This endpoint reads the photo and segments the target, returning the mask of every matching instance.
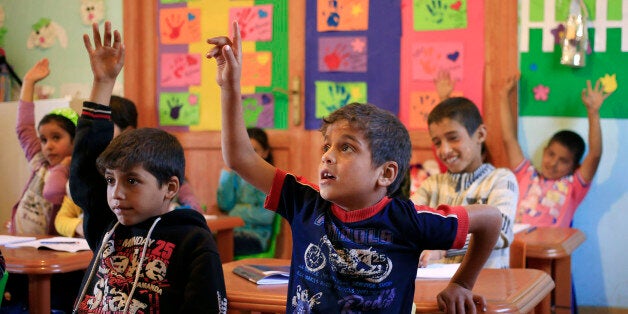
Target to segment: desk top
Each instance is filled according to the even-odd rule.
[[[526,242],[526,257],[541,258],[560,258],[570,256],[573,251],[585,241],[586,237],[584,233],[579,230],[574,228],[554,227],[539,227],[529,232],[520,232],[515,235],[515,240]]]
[[[9,248],[4,246],[0,246],[1,250],[6,262],[6,268],[10,273],[33,274],[46,274],[61,273],[85,269],[87,268],[92,257],[92,250],[80,251],[75,253],[42,249],[38,249],[31,247],[25,247]]]
[[[484,269],[480,274],[474,289],[475,293],[483,295],[488,303],[488,312],[513,313],[523,313],[530,312],[555,287],[551,277],[542,271],[531,269]],[[291,260],[281,259],[246,259],[223,264],[223,271],[225,278],[229,308],[232,309],[277,312],[285,312],[285,308],[287,296],[287,284],[281,285],[255,285],[240,277],[232,272],[237,265],[250,263],[274,265],[288,265]],[[417,307],[417,312],[438,312],[438,307],[436,301],[437,294],[445,288],[450,280],[416,280],[414,301]]]
[[[244,226],[244,221],[239,217],[234,216],[218,215],[207,215],[205,216],[208,226],[212,232],[215,232],[223,230],[232,229],[236,227]]]

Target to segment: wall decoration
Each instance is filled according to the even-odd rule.
[[[160,126],[172,131],[200,131],[221,129],[220,113],[220,87],[215,83],[216,60],[206,60],[205,55],[211,46],[206,43],[206,39],[232,33],[232,22],[237,19],[243,31],[243,73],[241,82],[242,86],[244,113],[247,125],[267,128],[286,129],[288,125],[288,96],[280,91],[288,89],[288,1],[284,0],[161,0],[157,7],[158,20],[156,26],[161,37],[157,49],[158,57],[156,94],[160,100],[159,107]],[[198,104],[192,106],[184,95],[197,95]],[[174,120],[170,114],[177,113],[174,108],[180,108],[180,118]]]
[[[231,25],[232,21],[237,21],[240,27],[241,39],[244,41],[270,41],[272,38],[273,5],[256,5],[258,6],[246,7],[234,7],[229,10],[229,20]],[[232,30],[228,33],[233,37]]]
[[[459,42],[426,42],[424,43],[417,43],[413,44],[411,53],[412,59],[412,79],[416,80],[433,81],[439,70],[447,70],[455,81],[463,81],[463,65],[464,53],[463,44]]]
[[[32,30],[27,40],[27,48],[30,49],[38,48],[43,49],[51,48],[58,41],[61,47],[66,48],[68,43],[68,38],[65,29],[55,22],[48,18],[40,18],[31,28]]]
[[[313,1],[310,2],[316,2],[317,22],[317,28],[319,32],[332,31],[363,31],[368,29],[369,15],[369,0],[321,0]]]
[[[274,95],[271,93],[257,93],[253,94],[246,94],[242,95],[242,102],[244,119],[246,127],[273,128],[274,126]]]
[[[413,0],[413,25],[415,31],[421,31],[440,30],[466,28],[467,26],[467,0]]]
[[[319,37],[318,70],[321,72],[367,72],[367,60],[368,56],[367,45],[367,36],[356,36],[354,37]]]
[[[340,0],[336,1],[306,1],[305,76],[305,129],[316,130],[321,126],[321,117],[350,101],[368,102],[395,114],[399,113],[399,67],[400,61],[401,15],[401,0],[355,1]],[[353,14],[357,17],[364,18],[359,27],[345,27],[343,14]],[[363,94],[357,99],[351,98],[347,99],[347,94],[356,88]],[[337,23],[337,27],[328,27],[331,19],[332,24]],[[336,12],[338,20],[334,20],[334,12]]]
[[[199,94],[183,92],[181,93],[161,93],[159,96],[159,120],[160,125],[169,126],[186,126],[198,124],[199,120],[199,105],[200,101]]]
[[[159,15],[160,33],[160,41],[164,44],[185,44],[201,40],[200,9],[190,8],[174,8],[161,10]]]
[[[593,86],[599,78],[605,91],[615,91],[605,101],[600,110],[600,117],[605,118],[628,118],[628,112],[624,99],[628,99],[628,91],[621,88],[622,79],[628,77],[628,63],[617,60],[628,60],[628,16],[619,13],[625,12],[626,1],[584,1],[589,13],[588,32],[590,45],[585,68],[573,68],[560,64],[561,53],[560,38],[565,27],[560,25],[568,18],[570,1],[558,0],[549,0],[537,1],[525,0],[520,2],[520,35],[519,39],[521,79],[520,84],[519,115],[524,116],[585,117],[587,113],[581,99],[581,90],[586,87],[586,81],[590,80]]]
[[[105,16],[105,7],[104,0],[81,0],[80,10],[81,20],[84,25],[91,25],[94,23],[98,23],[102,22]]]
[[[328,115],[335,110],[340,108],[348,104],[356,102],[363,103],[367,102],[367,82],[342,82],[318,81],[315,82],[316,106],[316,118],[322,118]]]

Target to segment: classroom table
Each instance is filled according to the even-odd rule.
[[[549,275],[541,271],[533,269],[484,269],[480,274],[473,290],[475,293],[483,295],[488,302],[487,313],[526,313],[532,311],[537,304],[553,289],[554,285]],[[277,313],[285,313],[285,309],[287,297],[287,284],[273,285],[256,285],[233,273],[233,269],[238,265],[247,264],[280,265],[289,265],[290,260],[284,259],[265,259],[246,259],[223,264],[223,271],[227,290],[228,308],[231,312],[236,311],[253,311]],[[417,307],[417,312],[438,312],[438,307],[436,301],[437,294],[445,288],[450,280],[433,280],[417,279],[414,300]]]
[[[92,250],[82,251],[74,253],[49,250],[42,250],[31,247],[22,247],[12,248],[0,246],[6,262],[6,268],[9,273],[24,274],[28,275],[29,303],[29,313],[34,314],[44,313],[48,314],[51,310],[50,289],[51,276],[54,274],[65,273],[78,270],[86,270],[92,257]]]
[[[552,227],[538,227],[533,228],[528,231],[520,232],[515,235],[515,241],[521,241],[525,242],[526,248],[526,268],[538,269],[550,274],[555,283],[555,290],[543,300],[536,310],[537,313],[551,313],[553,304],[555,313],[572,313],[572,297],[571,253],[585,241],[586,237],[583,232],[574,228]]]
[[[233,229],[237,227],[244,226],[244,221],[239,217],[220,215],[205,215],[206,221],[210,229],[215,235],[216,242],[221,260],[222,263],[233,261],[234,255],[234,234]]]

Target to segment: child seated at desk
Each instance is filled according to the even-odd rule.
[[[178,192],[185,170],[185,159],[183,149],[177,139],[163,130],[148,128],[125,131],[112,140],[114,128],[110,120],[111,111],[107,105],[117,77],[124,63],[124,48],[119,31],[112,32],[110,23],[106,21],[102,40],[97,23],[93,24],[93,46],[88,35],[83,35],[94,78],[90,100],[84,103],[82,116],[79,122],[71,172],[70,186],[72,195],[84,212],[86,238],[94,253],[74,308],[74,312],[167,313],[227,313],[227,304],[222,266],[213,237],[203,216],[194,210],[172,210],[170,204]]]
[[[437,209],[414,205],[411,201],[387,197],[397,190],[410,161],[411,145],[408,132],[395,115],[370,104],[349,104],[326,117],[321,130],[324,138],[321,157],[319,186],[311,184],[268,163],[255,152],[247,135],[242,113],[240,83],[242,64],[242,44],[238,24],[233,22],[233,42],[227,37],[210,38],[207,42],[215,46],[206,55],[217,60],[216,82],[221,88],[222,122],[222,150],[226,165],[260,190],[268,194],[265,207],[283,216],[292,226],[293,246],[286,312],[308,312],[329,313],[350,312],[409,313],[412,309],[415,284],[415,274],[420,252],[425,249],[461,248],[469,231],[474,235],[466,258],[446,289],[439,294],[437,299],[440,309],[450,313],[466,311],[475,312],[476,303],[482,310],[486,305],[484,298],[473,294],[471,290],[483,265],[497,240],[501,218],[497,209],[486,205],[472,205],[465,207],[441,206]]]
[[[570,227],[576,210],[590,189],[593,178],[598,168],[602,153],[602,135],[599,111],[604,101],[611,93],[604,93],[600,80],[592,89],[591,82],[587,79],[587,87],[581,91],[581,99],[587,110],[589,126],[589,151],[580,165],[580,161],[585,151],[585,141],[576,133],[569,130],[563,130],[554,134],[544,149],[540,168],[536,169],[524,155],[518,141],[515,122],[516,114],[512,112],[509,100],[511,94],[515,92],[519,75],[515,75],[508,78],[500,92],[502,135],[509,167],[515,172],[519,185],[519,203],[515,222],[539,226],[551,226]]]

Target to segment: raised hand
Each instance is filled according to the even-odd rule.
[[[24,77],[24,81],[27,81],[32,83],[36,83],[41,80],[48,76],[50,72],[49,66],[49,62],[47,58],[43,58],[36,63],[32,68],[28,70]]]
[[[599,112],[600,107],[604,101],[611,93],[605,93],[602,85],[600,80],[597,80],[594,88],[592,88],[591,81],[587,79],[587,88],[582,90],[582,100],[587,109],[588,113],[595,113]]]
[[[434,79],[434,83],[438,94],[441,102],[442,101],[450,97],[453,91],[454,87],[454,80],[452,80],[449,70],[439,70],[436,77]]]
[[[92,45],[89,35],[85,34],[83,36],[84,43],[89,56],[95,83],[100,82],[114,83],[117,76],[121,70],[124,63],[124,55],[125,47],[122,42],[120,33],[116,30],[112,34],[110,21],[106,21],[104,27],[104,35],[102,39],[97,22],[92,25],[93,31],[93,38],[94,44]]]
[[[207,40],[208,44],[216,45],[206,54],[206,58],[214,58],[217,62],[217,71],[216,80],[217,84],[223,88],[239,88],[240,84],[242,60],[241,39],[240,31],[238,23],[234,21],[233,26],[233,41],[224,36],[211,38]]]

